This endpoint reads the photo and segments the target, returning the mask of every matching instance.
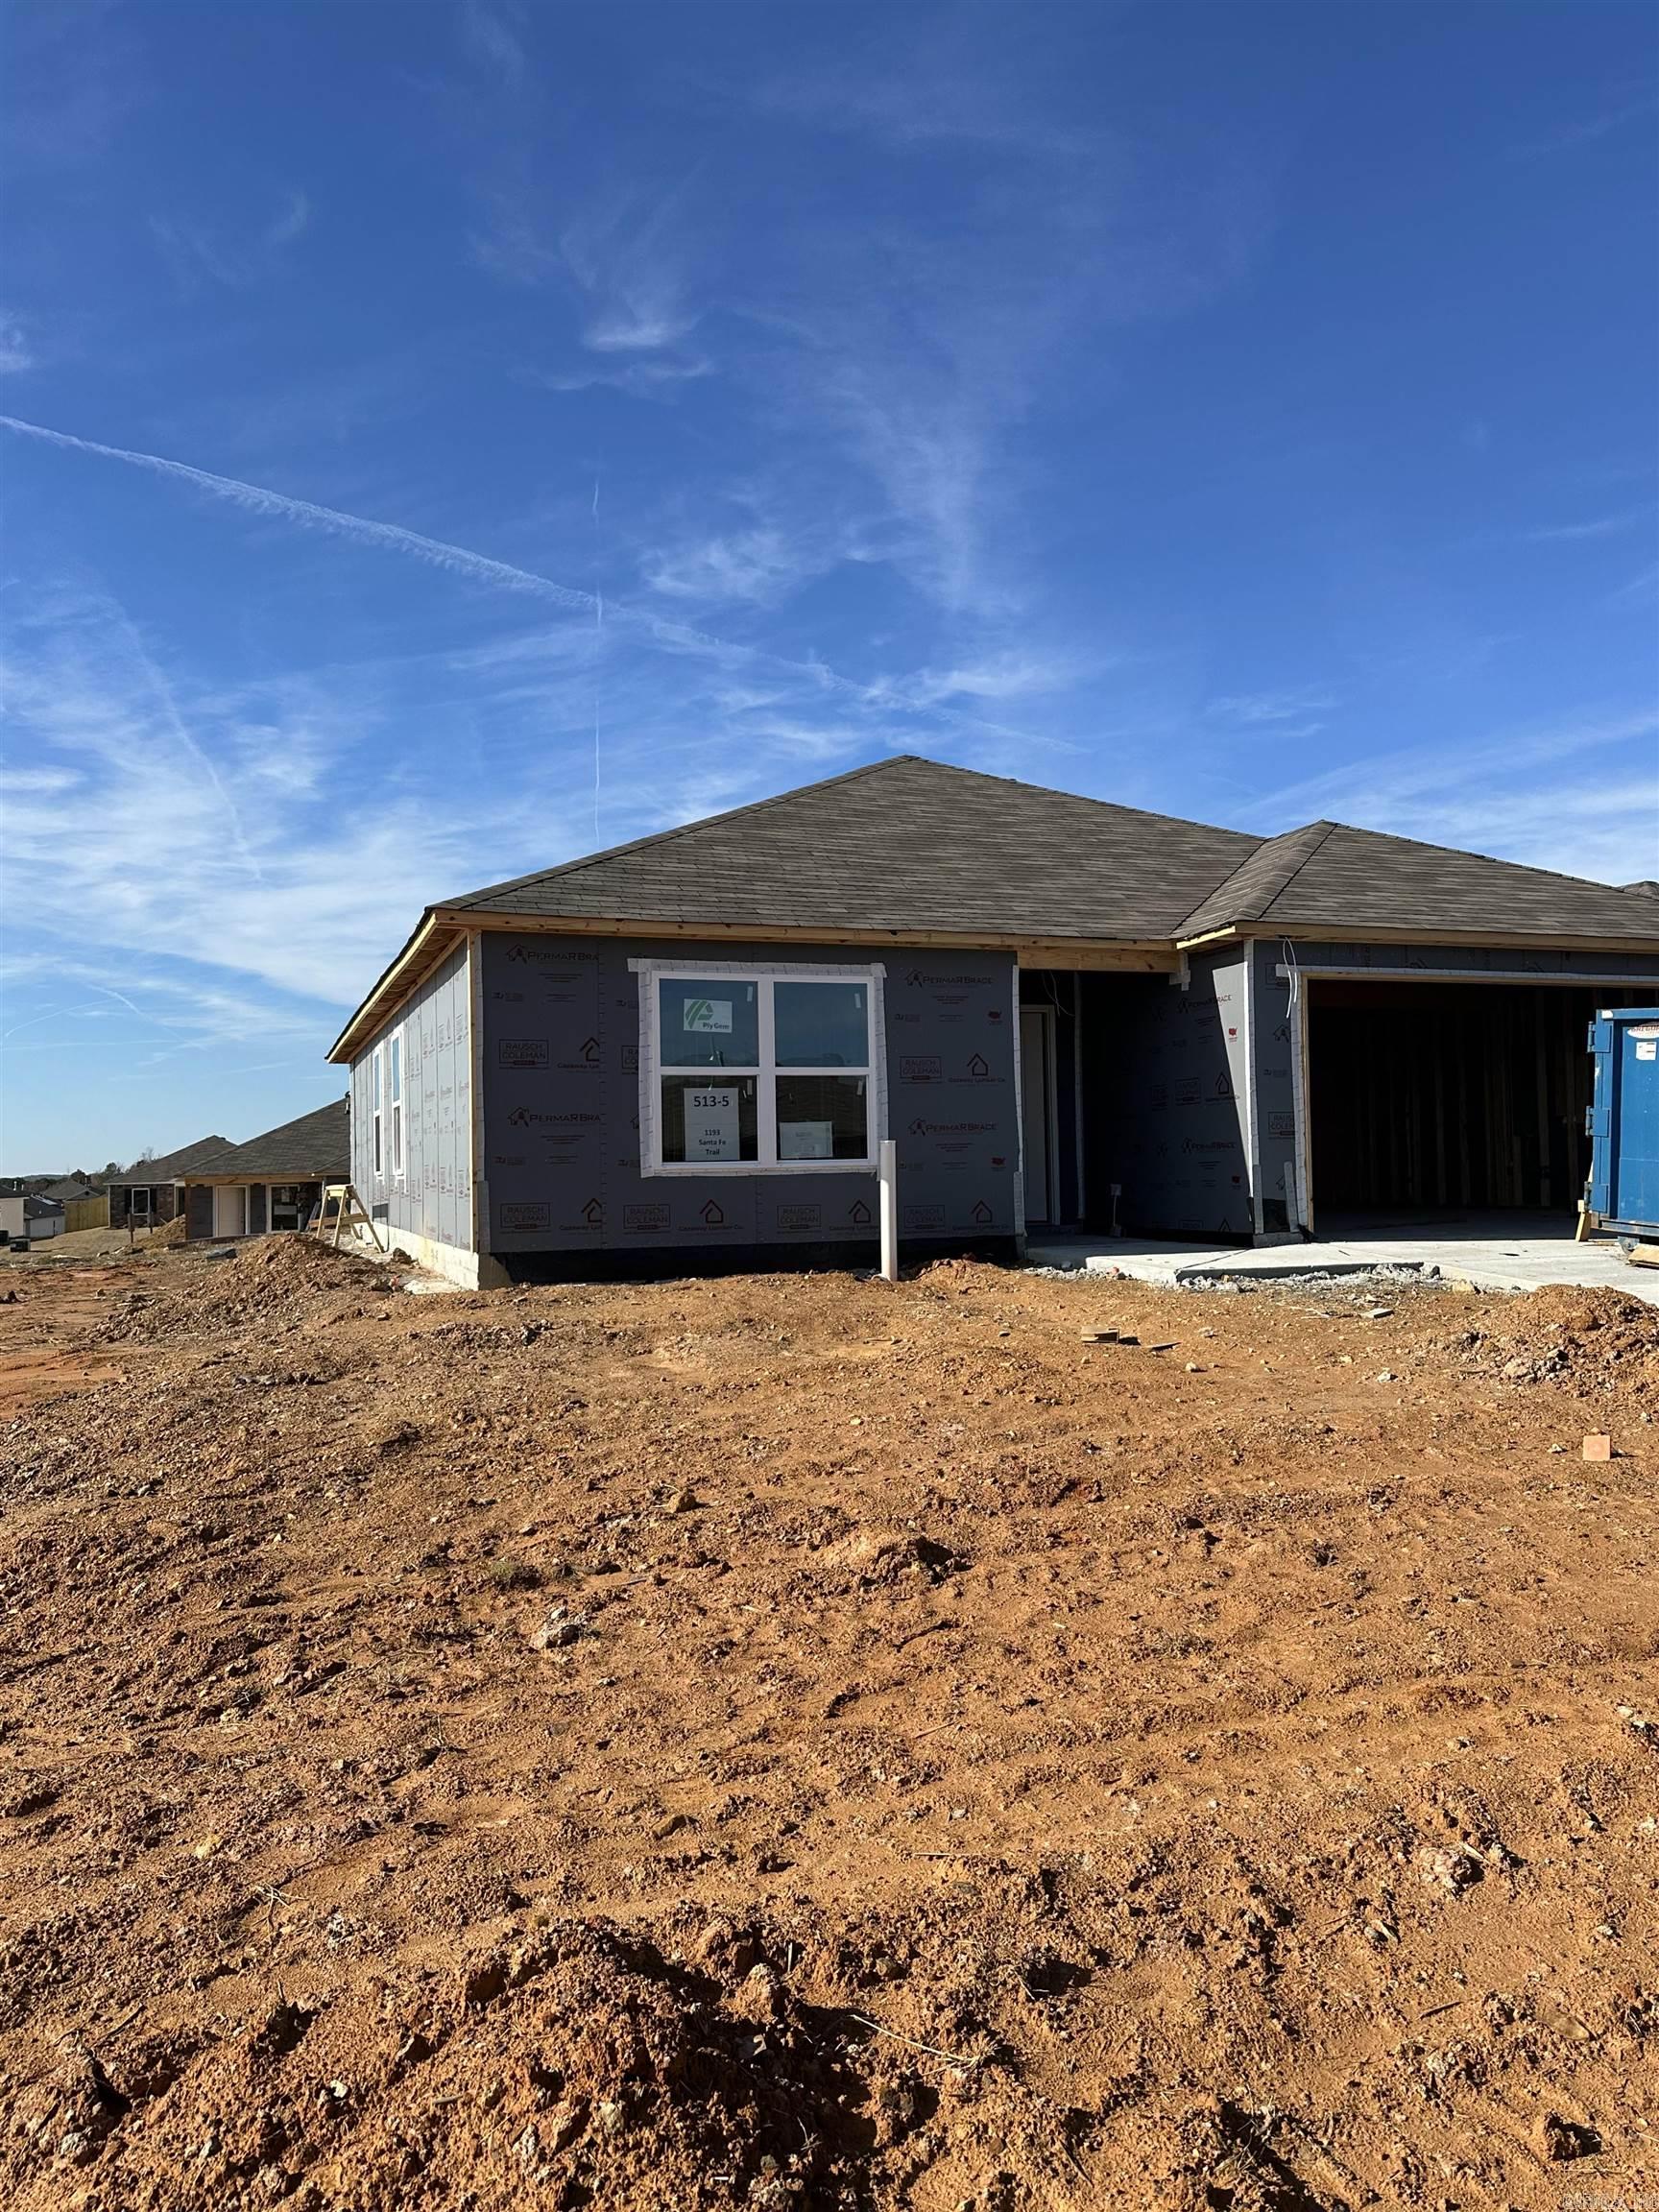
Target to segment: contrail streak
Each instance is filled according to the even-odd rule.
[[[454,575],[552,603],[577,614],[636,624],[663,644],[726,658],[738,657],[809,681],[818,688],[910,717],[926,717],[974,732],[1006,737],[1024,737],[1030,733],[971,716],[939,703],[904,702],[838,673],[818,659],[802,661],[629,609],[613,600],[602,607],[597,595],[398,525],[359,517],[163,457],[103,444],[0,413],[0,426],[66,450],[110,459],[183,483],[255,515],[281,519],[413,559]]]
[[[7,416],[0,416],[0,425],[62,448],[111,459],[189,484],[254,514],[282,518],[418,559],[450,572],[515,591],[550,599],[573,612],[592,613],[592,596],[515,566],[397,525],[361,517],[165,458],[95,442]]]

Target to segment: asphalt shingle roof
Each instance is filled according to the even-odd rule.
[[[1242,923],[1282,930],[1340,927],[1361,941],[1370,933],[1536,936],[1541,940],[1652,938],[1659,947],[1659,912],[1625,889],[1345,825],[1320,821],[1267,841],[1187,919],[1179,933],[1186,938]]]
[[[902,757],[573,862],[441,902],[445,910],[473,909],[528,917],[621,918],[634,921],[805,927],[832,936],[837,928],[1052,938],[1167,939],[1200,899],[1257,847],[1256,837],[907,757]]]
[[[230,1141],[215,1134],[158,1158],[137,1161],[109,1180],[113,1186],[127,1187],[158,1185],[172,1181],[189,1170],[203,1167],[213,1155],[230,1149]]]
[[[345,1181],[350,1173],[349,1102],[343,1097],[232,1147],[199,1165],[198,1172],[217,1178],[248,1177],[255,1180]]]
[[[1648,898],[1633,891],[1322,820],[1268,839],[901,756],[757,804],[441,902],[443,910],[518,917],[813,929],[831,939],[839,929],[1118,941],[1188,939],[1238,925],[1368,932],[1652,940],[1659,950],[1659,920]]]

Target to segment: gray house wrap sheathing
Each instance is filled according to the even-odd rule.
[[[350,1070],[352,1180],[398,1242],[463,1283],[554,1267],[864,1253],[875,1234],[874,1144],[896,1140],[902,1248],[1014,1247],[1036,1221],[1247,1240],[1310,1234],[1317,1206],[1573,1208],[1581,1186],[1583,1019],[1595,1004],[1659,986],[1659,902],[1643,887],[1616,888],[1326,822],[1263,839],[904,757],[432,906],[331,1050]]]

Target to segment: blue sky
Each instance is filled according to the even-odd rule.
[[[1659,17],[1646,5],[882,6],[17,5],[5,12],[0,362],[5,685],[5,1169],[54,1167],[261,1129],[335,1093],[325,1044],[428,901],[903,750],[1268,833],[1322,814],[1616,880],[1659,874],[1659,587],[1654,374],[1659,356]]]

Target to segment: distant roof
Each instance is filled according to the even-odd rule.
[[[78,1202],[104,1195],[102,1190],[78,1177],[71,1177],[51,1182],[40,1195],[65,1203]]]
[[[202,1167],[210,1156],[230,1148],[230,1141],[215,1134],[158,1158],[136,1161],[110,1179],[111,1185],[123,1187],[156,1185],[170,1182],[189,1170]]]
[[[198,1165],[198,1173],[215,1178],[291,1179],[297,1181],[345,1181],[350,1173],[349,1103],[343,1097],[222,1152]]]

